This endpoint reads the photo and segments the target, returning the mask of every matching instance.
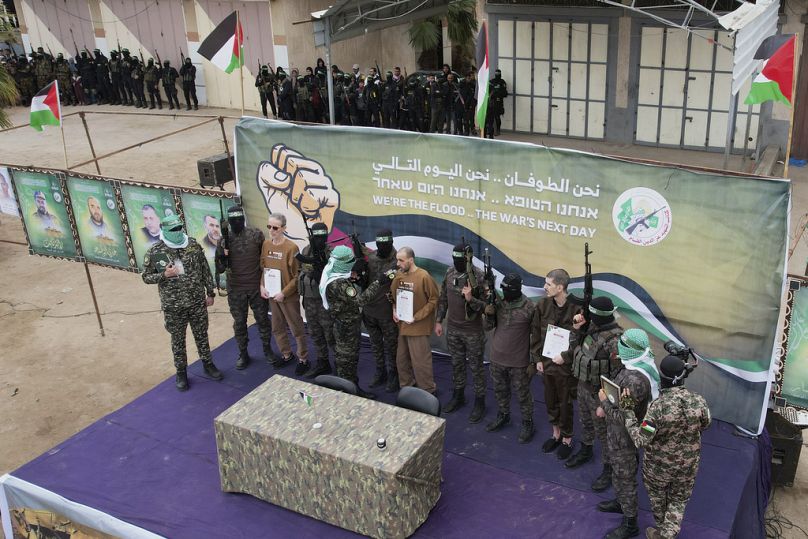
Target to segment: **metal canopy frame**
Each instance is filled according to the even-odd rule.
[[[341,0],[324,12],[320,12],[319,16],[326,24],[330,32],[331,42],[340,41],[414,20],[435,16],[445,13],[453,0]]]
[[[717,21],[720,16],[714,12],[719,0],[714,0],[711,9],[706,7],[694,0],[672,0],[672,4],[649,6],[641,7],[638,0],[633,0],[628,4],[612,0],[596,0],[599,2],[611,6],[623,8],[649,17],[657,21],[666,25],[679,28],[686,31],[691,32],[691,28],[689,24],[697,12],[709,16]],[[679,10],[683,8],[687,10],[684,17],[678,22],[672,19],[668,19],[652,12],[666,9],[667,8],[673,8]],[[740,0],[737,0],[739,4],[744,3]],[[676,12],[681,14],[681,11]]]

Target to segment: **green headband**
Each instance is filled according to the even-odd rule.
[[[387,242],[391,242],[393,241],[393,237],[391,236],[377,236],[376,238],[376,242],[383,242],[381,243]]]
[[[465,253],[460,251],[454,251],[453,249],[452,256],[454,258],[463,258],[465,257]]]
[[[596,315],[600,316],[604,316],[604,317],[613,315],[616,310],[616,307],[609,311],[597,309],[590,304],[589,307],[589,312]]]
[[[244,216],[244,212],[242,211],[227,211],[228,217],[242,217]]]

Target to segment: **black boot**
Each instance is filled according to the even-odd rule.
[[[572,469],[584,464],[588,462],[592,459],[593,453],[592,449],[592,445],[582,444],[580,450],[569,458],[565,463],[565,467]]]
[[[175,383],[177,390],[183,392],[189,390],[189,385],[186,370],[182,369],[183,370],[177,370]]]
[[[518,441],[519,443],[523,444],[527,443],[531,441],[535,433],[535,428],[532,419],[522,420],[522,427],[519,434]]]
[[[186,111],[190,111],[191,109],[191,107],[188,103],[186,106]]]
[[[310,370],[310,362],[306,361],[304,362],[298,361],[298,362],[295,369],[295,375],[297,376],[301,376],[309,370]]]
[[[464,389],[454,389],[452,398],[450,400],[443,409],[444,413],[451,413],[462,407],[465,403]]]
[[[637,525],[637,517],[628,517],[624,516],[621,525],[617,528],[611,531],[606,535],[606,539],[627,539],[639,535],[639,529]]]
[[[483,417],[485,413],[485,396],[476,396],[475,399],[473,408],[469,418],[469,423],[476,423],[480,422]]]
[[[369,387],[374,388],[379,387],[385,384],[387,380],[387,374],[384,366],[380,366],[382,367],[377,367],[374,377]]]
[[[374,393],[365,391],[360,387],[358,383],[356,384],[357,390],[357,396],[371,400],[375,400],[377,396]]]
[[[498,412],[496,419],[491,423],[486,426],[486,431],[491,432],[497,431],[506,425],[510,423],[510,417],[509,413]]]
[[[329,361],[320,359],[317,363],[310,368],[303,376],[308,379],[316,378],[318,376],[324,374],[331,374],[332,370]]]
[[[610,513],[617,513],[622,514],[623,512],[622,508],[620,504],[617,499],[603,501],[597,504],[598,511]]]
[[[390,393],[396,392],[400,389],[399,386],[399,380],[398,375],[396,370],[394,370],[388,375],[387,382],[385,388],[385,392]]]
[[[604,464],[601,474],[592,482],[591,489],[595,492],[601,492],[607,490],[611,486],[612,480],[612,467],[608,464]]]
[[[242,351],[240,351],[239,356],[235,365],[236,370],[241,370],[245,369],[248,365],[250,363],[251,359],[246,349]]]
[[[265,357],[268,362],[274,366],[281,363],[282,359],[279,355],[274,352],[271,347],[271,343],[264,346],[264,351]]]
[[[210,378],[214,380],[219,381],[223,379],[223,375],[222,374],[211,360],[207,360],[209,361],[203,362],[205,374]]]
[[[193,110],[198,110],[198,105],[196,104],[194,104],[193,108],[195,109]]]

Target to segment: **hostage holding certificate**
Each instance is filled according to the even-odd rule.
[[[569,343],[570,331],[563,328],[548,324],[546,335],[542,352],[542,356],[551,359],[564,352],[566,352],[569,348]]]
[[[398,289],[396,297],[396,315],[399,320],[405,322],[414,322],[413,310],[414,298],[412,291],[408,290]]]
[[[264,287],[267,291],[270,297],[273,297],[282,291],[282,279],[280,270],[276,269],[264,269]]]

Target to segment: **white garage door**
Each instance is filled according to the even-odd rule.
[[[733,39],[728,33],[715,30],[704,30],[689,34],[681,29],[642,26],[635,143],[684,148],[717,150],[725,147],[731,88]],[[755,149],[758,128],[759,106],[749,107],[742,104],[749,90],[749,81],[738,93],[739,104],[733,145],[734,149]]]
[[[501,128],[522,132],[601,140],[605,138],[606,104],[607,91],[606,72],[608,45],[608,25],[585,22],[500,20],[498,24],[498,56],[497,65],[507,83],[510,96],[506,101]]]

